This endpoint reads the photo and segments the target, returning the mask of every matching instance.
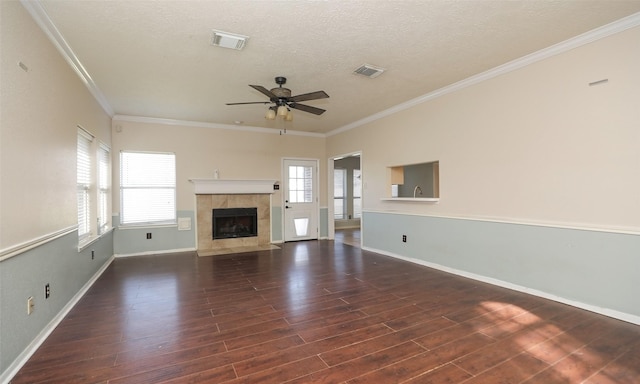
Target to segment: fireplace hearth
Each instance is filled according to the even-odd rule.
[[[217,208],[212,210],[212,237],[214,240],[219,239],[226,239],[248,237],[254,237],[258,236],[257,212],[257,208],[254,207],[250,208]]]

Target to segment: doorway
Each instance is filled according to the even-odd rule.
[[[332,198],[334,238],[337,241],[343,242],[350,245],[360,246],[361,242],[360,237],[360,233],[362,213],[362,189],[361,154],[358,152],[347,155],[336,157],[332,159],[333,171],[333,194]]]

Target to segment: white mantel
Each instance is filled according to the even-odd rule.
[[[270,194],[274,193],[274,184],[278,184],[278,180],[238,180],[216,179],[190,179],[189,181],[193,183],[195,187],[195,194]]]

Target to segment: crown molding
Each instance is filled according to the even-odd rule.
[[[338,128],[327,133],[326,137],[335,135],[383,118],[423,103],[460,90],[510,72],[590,43],[640,25],[640,12],[634,14],[559,43],[514,60],[481,73],[470,77],[408,101]]]
[[[120,121],[121,122],[131,122],[153,124],[180,126],[195,127],[213,129],[224,129],[237,131],[254,132],[269,134],[276,134],[280,135],[285,134],[281,129],[268,128],[249,126],[203,122],[171,119],[124,115],[116,115],[112,117],[113,125]],[[327,136],[324,134],[308,132],[292,130],[287,130],[285,135],[291,135],[323,138]]]
[[[21,3],[37,24],[45,33],[67,62],[77,74],[104,111],[111,117],[114,115],[113,109],[95,83],[89,74],[71,48],[48,15],[41,2],[37,0],[20,0]]]

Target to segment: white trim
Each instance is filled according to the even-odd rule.
[[[377,253],[416,264],[464,277],[517,291],[547,299],[579,308],[635,324],[640,325],[640,316],[592,305],[561,297],[542,291],[507,282],[501,280],[456,269],[418,259],[406,257],[374,248],[366,247],[360,247],[364,250]]]
[[[593,42],[598,40],[640,25],[640,12],[629,16],[543,49],[506,63],[421,96],[343,126],[328,132],[325,136],[332,136],[380,119],[410,108],[414,106],[440,97],[513,71]]]
[[[376,210],[363,210],[363,213],[367,212],[372,213],[389,214],[438,218],[475,221],[532,226],[565,229],[610,233],[636,235],[640,235],[640,229],[632,227],[598,227],[575,223],[563,222],[553,222],[535,221],[523,219],[519,219],[501,218],[493,217],[444,215],[423,214],[419,213],[407,212]]]
[[[194,121],[159,118],[125,115],[115,115],[111,120],[115,123],[119,121],[124,122],[129,122],[153,124],[180,126],[214,129],[224,129],[238,131],[252,132],[281,135],[281,130],[277,129],[259,127],[214,123],[200,122]],[[318,137],[324,138],[327,135],[318,133],[291,130],[287,130],[287,135]]]
[[[114,115],[113,109],[103,94],[97,86],[89,74],[55,25],[48,15],[45,9],[40,1],[36,0],[29,1],[25,0],[21,0],[21,3],[39,26],[45,33],[67,62],[77,74],[104,111],[111,117]]]
[[[74,225],[69,227],[50,233],[28,241],[0,250],[0,262],[42,245],[71,233],[78,230],[78,225]]]
[[[95,139],[95,135],[94,135],[82,126],[81,125],[77,125],[78,131],[78,133],[87,139],[91,142]]]
[[[117,258],[123,258],[141,256],[158,255],[176,253],[194,252],[198,250],[195,248],[184,248],[180,249],[163,250],[155,251],[149,251],[133,253],[125,254],[115,254],[114,257]]]
[[[276,180],[238,180],[204,179],[189,179],[194,185],[195,194],[274,194],[274,185],[279,182]]]
[[[379,200],[384,201],[392,201],[409,202],[413,202],[432,203],[438,203],[440,199],[438,198],[422,198],[400,197],[390,197],[388,198],[382,198]]]
[[[24,365],[65,317],[88,291],[114,260],[114,256],[111,256],[100,268],[71,299],[62,309],[42,330],[36,337],[19,355],[0,376],[0,383],[9,383],[11,379]]]
[[[166,223],[154,225],[154,224],[147,223],[133,224],[120,225],[116,228],[119,230],[132,230],[147,229],[170,228],[177,228],[178,225],[176,220],[176,223],[172,224],[166,224]]]

